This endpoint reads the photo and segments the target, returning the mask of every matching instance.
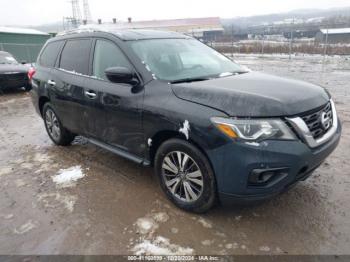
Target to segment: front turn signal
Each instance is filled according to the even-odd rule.
[[[234,131],[230,126],[223,124],[219,123],[215,125],[219,128],[218,129],[231,138],[236,138],[238,137],[236,133]]]

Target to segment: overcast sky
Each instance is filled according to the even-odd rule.
[[[285,12],[296,9],[302,9],[306,8],[319,9],[350,6],[350,0],[240,0],[242,1],[234,0],[89,0],[91,12],[94,19],[101,18],[105,21],[110,21],[114,16],[119,20],[125,20],[130,16],[135,20],[144,20],[194,17],[217,16],[224,18],[229,18],[239,16],[247,16],[274,13]],[[37,25],[60,21],[62,21],[63,16],[71,16],[71,6],[69,0],[0,0],[0,25]]]

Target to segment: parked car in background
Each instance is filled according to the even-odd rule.
[[[191,37],[170,32],[135,30],[122,30],[111,32],[77,30],[50,39],[39,54],[35,72],[32,76],[32,92],[33,104],[43,119],[49,136],[55,144],[63,146],[69,145],[77,134],[85,136],[92,143],[141,164],[154,167],[162,188],[169,199],[179,207],[194,212],[205,212],[219,200],[224,203],[261,200],[277,195],[309,176],[337,146],[340,139],[341,127],[331,96],[324,88],[300,81],[286,79],[261,73],[248,71],[218,52]]]
[[[31,88],[28,76],[28,71],[30,70],[30,66],[26,65],[25,66],[25,62],[21,63],[17,62],[17,61],[9,52],[0,51],[0,90],[11,89],[24,88],[28,92]]]

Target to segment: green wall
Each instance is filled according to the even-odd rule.
[[[6,51],[12,54],[19,62],[24,61],[31,63],[36,61],[36,58],[42,47],[45,43],[51,36],[49,35],[36,35],[20,34],[0,32],[0,51]]]

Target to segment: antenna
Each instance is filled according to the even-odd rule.
[[[87,22],[87,23],[91,23],[92,22],[92,18],[89,6],[88,0],[83,0],[83,4],[84,16],[84,20],[88,21]]]

